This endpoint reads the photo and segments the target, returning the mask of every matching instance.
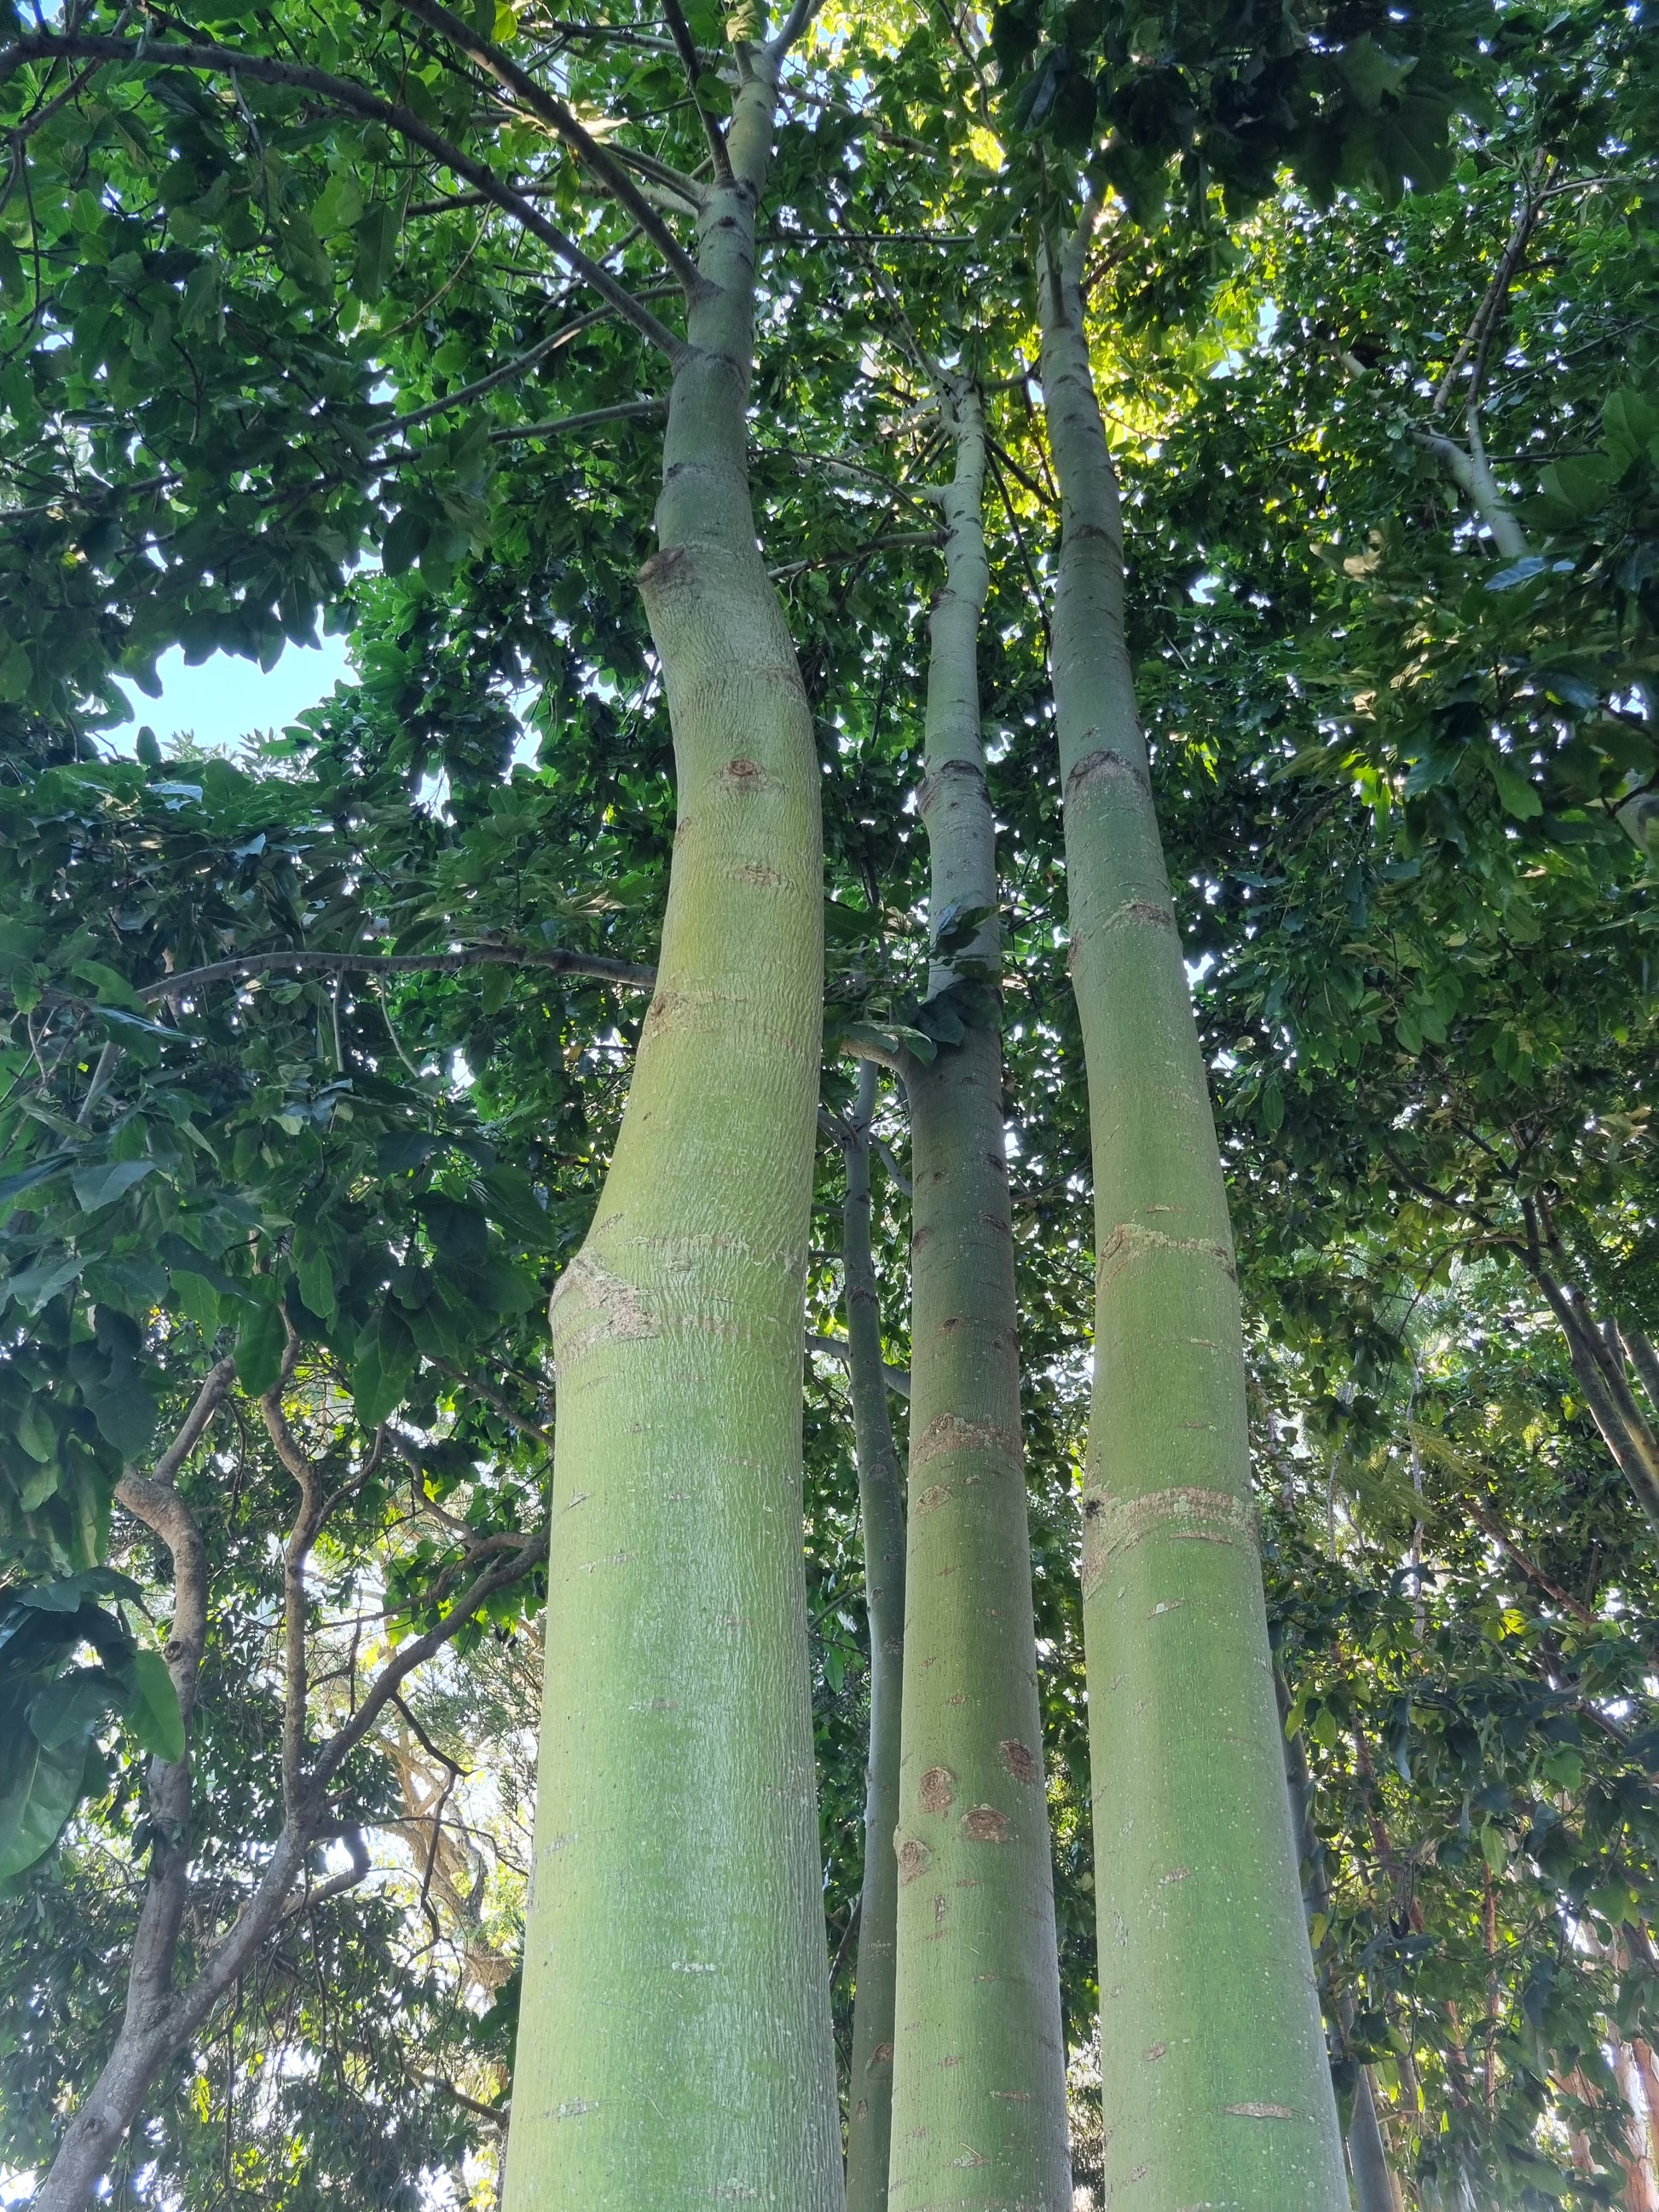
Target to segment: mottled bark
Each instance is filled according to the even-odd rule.
[[[821,1039],[822,874],[816,747],[793,649],[757,548],[745,465],[757,209],[769,164],[779,52],[747,46],[727,139],[731,176],[714,176],[698,217],[698,276],[671,393],[655,553],[640,581],[667,693],[678,775],[678,824],[655,994],[643,1025],[627,1112],[588,1239],[556,1286],[550,1315],[560,1398],[538,1795],[506,2199],[509,2212],[599,2212],[726,2200],[833,2212],[843,2196],[820,1894],[800,1521],[802,1314]]]
[[[941,495],[947,527],[945,585],[933,610],[921,814],[929,839],[933,929],[981,916],[969,944],[934,963],[930,989],[938,997],[971,978],[963,1040],[908,1070],[913,1178],[911,1416],[900,1819],[896,2022],[890,2201],[894,2212],[1003,2205],[1068,2212],[1072,2203],[1050,1844],[1042,1769],[1020,1407],[1017,1306],[1004,1131],[994,828],[985,781],[976,665],[977,633],[988,583],[981,519],[985,439],[979,395],[966,386],[941,395],[956,441],[957,471]]]
[[[1150,2212],[1223,2202],[1244,2212],[1334,2212],[1348,2198],[1339,2132],[1303,1917],[1273,1697],[1249,1474],[1242,1335],[1231,1238],[1207,1085],[1167,879],[1123,630],[1124,551],[1118,488],[1091,375],[1079,283],[1088,222],[1045,269],[1042,368],[1048,428],[1063,510],[1052,638],[1073,973],[1088,1070],[1097,1254],[1094,1395],[1085,1483],[1084,1606],[1093,1773],[1107,2189]]]

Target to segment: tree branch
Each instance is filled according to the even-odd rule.
[[[684,343],[599,264],[544,216],[530,200],[400,103],[386,100],[354,82],[299,63],[248,54],[204,41],[119,38],[100,35],[28,33],[0,52],[0,83],[31,61],[51,58],[92,60],[108,65],[213,72],[309,91],[347,112],[381,124],[428,154],[514,217],[677,364],[684,351]]]
[[[664,0],[664,11],[675,46],[685,72],[688,86],[698,110],[718,179],[725,184],[732,181],[732,171],[724,135],[718,120],[698,100],[696,87],[703,72],[692,33],[678,0]]]
[[[307,1697],[306,1565],[325,1511],[323,1488],[317,1468],[293,1435],[282,1406],[282,1392],[292,1376],[299,1342],[290,1330],[282,1378],[260,1401],[261,1412],[276,1455],[300,1489],[300,1504],[284,1552],[283,1654],[284,1689],[282,1728],[282,1779],[285,1814],[291,1823],[301,1819]]]
[[[614,422],[645,419],[665,411],[668,403],[665,397],[646,398],[580,412],[568,416],[531,424],[502,425],[490,431],[492,442],[511,442],[581,431]]]
[[[653,241],[684,287],[689,299],[699,296],[707,284],[695,260],[684,249],[617,159],[589,133],[564,103],[545,89],[507,52],[437,0],[401,0],[405,11],[413,14],[489,74],[555,131],[593,179],[624,206],[642,233]]]
[[[606,319],[611,311],[608,307],[590,312],[564,325],[502,366],[441,398],[431,402],[386,424],[382,434],[388,437],[401,434],[441,415],[459,408],[529,373],[552,353],[561,349],[585,331]],[[678,293],[678,286],[659,286],[636,295],[643,301]]]
[[[358,972],[376,975],[411,972],[453,973],[475,966],[505,965],[544,969],[555,973],[582,975],[647,990],[655,985],[655,969],[598,955],[503,945],[483,945],[446,954],[380,955],[298,949],[252,954],[182,971],[139,990],[138,996],[148,1003],[170,998],[205,983],[290,969],[331,974]]]
[[[869,540],[863,546],[842,553],[799,560],[769,570],[773,582],[787,580],[811,570],[853,565],[889,550],[921,547],[937,547],[944,544],[945,534],[941,529],[929,532],[889,533]]]

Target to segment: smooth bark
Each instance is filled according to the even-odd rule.
[[[644,1023],[627,1112],[588,1239],[556,1286],[551,1314],[559,1400],[538,1796],[506,2197],[508,2212],[594,2212],[732,2202],[831,2212],[842,2202],[808,1689],[800,1507],[802,1313],[821,1036],[822,885],[817,758],[795,653],[758,552],[745,469],[745,407],[751,366],[755,215],[770,156],[779,53],[747,46],[727,142],[732,177],[711,183],[698,223],[699,272],[671,394],[655,554],[640,580],[669,700],[680,816],[655,994]]]
[[[1090,220],[1044,271],[1042,374],[1063,522],[1052,636],[1074,985],[1085,1048],[1096,1196],[1095,1379],[1084,1493],[1084,1614],[1093,1774],[1107,2195],[1153,2212],[1220,2203],[1244,2212],[1334,2212],[1348,2203],[1341,2145],[1302,1910],[1273,1686],[1249,1470],[1242,1334],[1232,1244],[1209,1096],[1157,825],[1123,629],[1124,551],[1117,485],[1092,379],[1079,283]]]
[[[957,441],[956,475],[945,490],[947,581],[933,610],[921,814],[929,837],[933,932],[981,915],[970,943],[952,959],[936,955],[931,994],[957,990],[967,965],[974,995],[958,999],[966,1035],[907,1073],[912,1123],[912,1367],[900,1820],[896,2020],[890,2202],[894,2212],[1008,2205],[1070,2212],[1072,2198],[1049,1832],[1043,1779],[1020,1407],[1017,1306],[1003,1115],[994,830],[984,772],[976,665],[977,632],[988,583],[981,518],[985,436],[979,396],[966,387],[942,395]]]
[[[865,1842],[847,2129],[847,2212],[884,2212],[887,2203],[892,2100],[897,1872],[893,1838],[898,1819],[900,1734],[905,1598],[905,1528],[897,1458],[888,1403],[889,1377],[883,1361],[878,1297],[871,1243],[871,1124],[877,1097],[878,1070],[868,1061],[861,1067],[859,1096],[847,1129],[843,1249],[846,1315],[851,1353],[849,1379],[857,1459],[871,1662]]]

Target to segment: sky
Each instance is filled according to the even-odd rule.
[[[131,755],[141,725],[153,728],[165,751],[172,739],[188,732],[204,747],[228,748],[255,730],[279,729],[330,696],[337,681],[355,681],[343,638],[330,637],[315,649],[288,644],[272,670],[262,672],[254,661],[218,652],[197,666],[186,665],[181,649],[174,647],[161,657],[156,668],[164,687],[160,699],[149,699],[130,681],[118,678],[134,708],[133,720],[106,734],[117,750]]]

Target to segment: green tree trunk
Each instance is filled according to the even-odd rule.
[[[964,389],[949,396],[958,452],[954,482],[944,490],[948,581],[932,614],[925,778],[919,799],[930,843],[935,957],[931,996],[952,992],[969,1019],[963,1041],[906,1072],[913,1123],[913,1346],[898,1875],[896,2021],[890,2179],[892,2212],[1002,2206],[1069,2212],[1072,2203],[1049,1834],[1043,1783],[1020,1411],[1016,1294],[1002,1112],[994,833],[983,767],[976,668],[977,629],[988,583],[981,514],[985,439],[978,395]],[[983,916],[957,958],[941,958],[937,944],[950,916]]]
[[[588,1239],[556,1289],[551,1314],[559,1396],[538,1799],[507,2189],[509,2212],[617,2212],[728,2203],[833,2212],[843,2196],[823,1937],[806,1648],[800,1507],[802,1311],[821,1036],[822,893],[817,760],[796,656],[757,549],[744,466],[744,410],[751,359],[754,219],[771,144],[776,63],[752,47],[729,132],[733,179],[712,185],[700,225],[701,291],[672,384],[655,554],[640,579],[668,694],[678,780],[678,826],[656,993],[644,1023],[627,1114]]]
[[[1044,276],[1042,374],[1063,515],[1052,637],[1073,969],[1089,1079],[1097,1260],[1093,1400],[1084,1498],[1084,1610],[1093,1771],[1107,2198],[1152,2212],[1213,2203],[1245,2212],[1334,2212],[1348,2202],[1342,2151],[1303,1916],[1269,1657],[1249,1473],[1242,1334],[1231,1231],[1207,1087],[1157,826],[1123,629],[1123,542],[1116,482],[1092,380],[1078,283],[1089,222]]]
[[[845,1294],[871,1656],[869,1737],[865,1841],[847,2135],[847,2212],[884,2212],[887,2205],[893,2071],[897,1867],[894,1847],[899,1800],[900,1723],[904,1623],[904,1518],[883,1354],[878,1293],[871,1245],[871,1124],[876,1103],[878,1070],[866,1062],[846,1143],[847,1180],[843,1238]]]

